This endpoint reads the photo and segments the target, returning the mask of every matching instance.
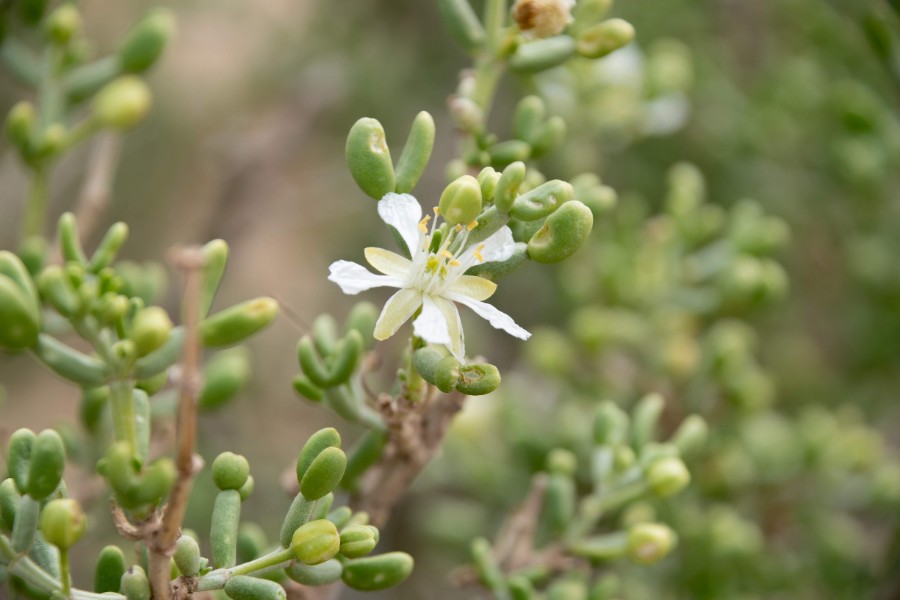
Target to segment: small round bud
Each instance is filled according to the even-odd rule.
[[[686,487],[690,481],[690,473],[682,460],[673,456],[656,460],[651,465],[647,474],[647,480],[653,493],[660,497],[666,497],[674,495]]]
[[[9,113],[6,120],[6,133],[9,140],[16,146],[20,148],[26,148],[30,142],[31,137],[34,126],[37,119],[37,112],[33,104],[26,101],[22,101],[13,106]]]
[[[65,45],[69,43],[74,36],[81,32],[83,23],[79,12],[75,5],[67,3],[62,5],[49,15],[45,22],[45,31],[49,38],[59,45]]]
[[[300,527],[292,536],[291,547],[297,560],[308,565],[316,565],[324,562],[332,558],[339,552],[341,544],[341,538],[334,523],[326,519],[319,519],[308,523]]]
[[[547,470],[552,473],[570,476],[574,475],[577,467],[577,459],[573,453],[564,449],[554,449],[547,458]]]
[[[661,524],[644,522],[633,525],[628,529],[628,554],[633,561],[640,564],[652,564],[666,557],[677,543],[677,537],[673,530],[667,526]]]
[[[214,461],[212,467],[212,474],[215,485],[221,490],[240,490],[245,484],[249,477],[250,465],[245,457],[231,452],[222,452]]]
[[[51,500],[42,510],[41,519],[41,533],[47,541],[56,546],[61,550],[65,551],[72,547],[81,537],[85,530],[85,516],[78,502],[73,499],[64,498]]]
[[[441,195],[439,206],[441,216],[449,223],[467,225],[475,220],[482,208],[482,194],[481,187],[478,181],[470,175],[464,175],[451,182],[445,189]]]
[[[374,549],[378,542],[378,531],[375,527],[367,525],[357,525],[344,528],[340,535],[340,551],[342,555],[348,558],[358,558],[367,555]]]
[[[145,82],[136,76],[123,76],[106,85],[97,94],[93,103],[94,116],[99,124],[106,127],[123,130],[134,126],[144,118],[150,108],[151,100],[151,94]]]
[[[575,0],[517,0],[512,9],[513,18],[521,31],[535,38],[544,38],[556,35],[562,32],[573,20],[571,11],[575,4]]]
[[[161,347],[166,342],[173,327],[173,323],[165,310],[157,306],[153,306],[140,310],[135,316],[128,336],[134,343],[138,356],[144,356]]]
[[[151,596],[149,581],[143,569],[137,565],[133,565],[124,573],[122,577],[119,591],[125,596],[127,600],[150,600]]]

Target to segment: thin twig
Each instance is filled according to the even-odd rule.
[[[149,555],[149,577],[154,600],[169,600],[172,595],[170,579],[170,562],[184,517],[194,477],[202,467],[202,459],[194,454],[196,435],[196,403],[201,384],[199,327],[200,315],[201,271],[203,264],[203,255],[198,247],[175,250],[171,261],[185,274],[185,295],[183,320],[185,329],[185,340],[181,366],[180,391],[177,431],[177,463],[178,476],[163,513],[161,524],[148,541]]]
[[[92,149],[91,157],[87,166],[87,172],[74,213],[78,222],[81,239],[85,240],[89,239],[109,201],[116,167],[120,156],[121,142],[120,136],[114,133],[106,132],[98,135]]]

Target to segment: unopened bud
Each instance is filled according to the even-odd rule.
[[[157,306],[152,306],[141,310],[136,314],[132,323],[129,337],[134,343],[138,356],[144,356],[163,346],[169,337],[173,324],[165,310]]]
[[[469,175],[465,175],[450,183],[445,189],[441,195],[439,206],[441,216],[449,223],[467,225],[473,222],[482,210],[482,195],[480,183],[473,177]]]
[[[145,82],[136,76],[123,76],[106,85],[97,94],[93,103],[94,114],[97,122],[106,127],[117,129],[127,129],[135,125],[143,119],[149,110],[151,102],[151,94]]]
[[[690,481],[690,474],[682,459],[674,457],[666,457],[653,461],[647,473],[647,480],[653,493],[660,497],[668,497],[678,493],[687,486]]]
[[[62,5],[49,15],[44,24],[46,34],[56,43],[60,45],[65,45],[69,43],[73,37],[80,33],[83,24],[81,16],[75,5],[67,3]]]
[[[85,516],[78,502],[73,499],[64,498],[51,500],[42,510],[41,519],[41,533],[48,542],[56,546],[61,550],[65,551],[72,547],[81,537],[85,530]]]
[[[661,560],[667,556],[677,543],[677,537],[672,529],[662,524],[645,522],[632,525],[628,531],[628,554],[633,561],[642,564],[652,564]]]
[[[217,488],[221,490],[239,490],[244,486],[249,476],[250,466],[246,458],[240,455],[229,452],[223,452],[217,456],[212,465],[212,472],[213,480]]]
[[[379,538],[378,530],[374,527],[369,525],[356,525],[344,528],[340,535],[340,551],[342,555],[348,558],[358,558],[367,555],[374,549],[378,542]]]
[[[336,555],[340,550],[341,538],[334,524],[326,519],[319,519],[308,523],[300,527],[292,536],[291,547],[297,560],[308,565],[315,565],[323,563]]]

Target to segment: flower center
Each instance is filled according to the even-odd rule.
[[[414,257],[408,286],[421,291],[426,294],[439,296],[450,286],[456,282],[474,262],[483,262],[483,243],[479,244],[472,253],[473,260],[460,261],[460,256],[465,248],[469,233],[478,225],[475,220],[466,227],[458,225],[438,229],[439,209],[434,207],[435,217],[433,221],[430,215],[424,217],[418,224],[418,228],[425,235],[421,248]],[[431,221],[431,228],[427,227]]]

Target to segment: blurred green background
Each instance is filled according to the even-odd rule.
[[[727,210],[749,197],[790,225],[790,240],[777,255],[791,281],[784,299],[744,315],[759,337],[758,360],[772,383],[771,405],[790,437],[799,435],[792,420],[811,405],[852,413],[854,422],[874,424],[881,435],[868,462],[884,461],[900,430],[896,398],[900,390],[900,180],[900,135],[897,18],[886,1],[621,0],[612,13],[633,23],[638,33],[633,52],[656,77],[682,77],[681,118],[655,131],[632,114],[648,94],[627,95],[622,81],[592,87],[593,71],[576,72],[577,97],[556,97],[553,73],[534,80],[505,79],[493,118],[496,131],[506,131],[514,102],[524,93],[541,92],[571,125],[566,149],[540,166],[548,176],[568,177],[590,169],[620,193],[619,211],[656,215],[664,205],[668,169],[682,160],[697,165],[706,178],[708,201]],[[253,342],[254,378],[250,389],[232,406],[201,421],[201,451],[208,457],[227,449],[249,457],[257,481],[274,491],[251,498],[245,512],[273,532],[289,500],[276,483],[308,434],[338,418],[298,399],[289,384],[297,368],[293,345],[322,310],[342,318],[351,301],[325,280],[328,264],[337,259],[359,260],[363,246],[389,243],[371,202],[357,189],[343,163],[344,136],[358,116],[375,116],[398,144],[417,110],[431,111],[439,125],[435,154],[417,193],[426,206],[436,201],[444,182],[443,166],[455,155],[454,133],[444,105],[468,59],[453,45],[432,2],[404,0],[358,2],[196,0],[167,4],[179,14],[179,34],[150,79],[155,96],[151,118],[126,138],[106,223],[124,219],[133,228],[123,258],[158,259],[174,244],[224,237],[233,254],[220,299],[222,305],[253,295],[272,295],[285,307],[278,325]],[[854,519],[829,542],[840,548],[822,558],[823,541],[808,536],[827,527],[792,522],[802,511],[749,507],[785,570],[776,578],[762,564],[718,576],[686,539],[678,549],[681,562],[653,568],[666,596],[636,590],[632,598],[897,598],[896,505],[871,513],[845,509]],[[427,536],[424,521],[454,517],[428,511],[447,499],[479,503],[488,511],[508,510],[523,496],[528,477],[513,477],[489,494],[465,489],[453,476],[453,464],[467,464],[452,448],[402,506],[384,543],[421,557],[415,579],[402,588],[408,598],[473,597],[443,584],[446,567],[467,560],[461,547]],[[0,360],[0,428],[41,427],[75,421],[78,392],[47,374],[26,355]],[[584,272],[576,268],[546,269],[541,280],[514,275],[499,288],[495,303],[526,327],[563,326],[585,298],[565,290]],[[88,31],[101,49],[115,40],[153,3],[82,1]],[[0,246],[12,248],[26,190],[24,176],[8,148],[0,146]],[[526,370],[525,346],[492,331],[469,328],[470,347],[479,349],[510,376],[507,397],[546,389],[516,385],[516,369]],[[56,173],[52,210],[56,215],[75,204],[91,147],[70,156]],[[788,506],[823,500],[835,487],[816,487],[800,466],[773,484]],[[631,402],[644,386],[619,385],[608,373],[593,373],[592,392]],[[594,246],[581,251],[580,262],[604,265],[606,225],[597,223]],[[7,110],[23,93],[5,75],[0,78],[0,109]],[[745,487],[712,498],[726,504],[754,503]],[[187,524],[203,532],[207,513],[199,496]],[[761,444],[778,447],[778,426],[760,426]],[[568,395],[573,385],[547,379],[546,395]],[[91,526],[109,535],[100,501]],[[497,522],[472,511],[471,529]],[[519,463],[523,461],[497,454],[498,469]],[[754,484],[754,494],[768,494],[773,488]],[[176,307],[177,289],[171,289],[168,306]],[[701,515],[713,505],[697,501]],[[338,426],[350,439],[359,432]]]

